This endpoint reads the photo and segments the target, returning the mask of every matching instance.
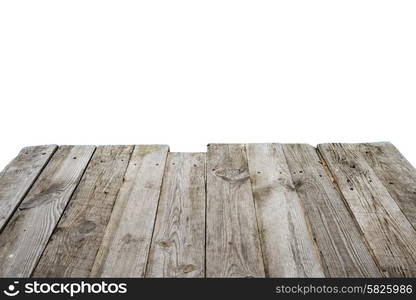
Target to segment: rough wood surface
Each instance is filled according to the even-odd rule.
[[[319,248],[327,277],[378,277],[382,276],[369,250],[366,245],[365,241],[343,201],[335,187],[314,147],[304,144],[284,144],[283,149],[297,194],[302,200]]]
[[[96,277],[141,277],[145,276],[145,271],[159,198],[160,191],[168,150],[168,146],[152,145],[146,146],[136,146],[133,152],[125,175],[125,179],[119,193],[101,245],[92,268],[91,276]]]
[[[208,146],[207,161],[207,227],[206,232],[207,236],[206,253],[206,277],[261,277],[265,276],[255,210],[247,162],[245,145],[228,145],[212,144]]]
[[[322,144],[318,149],[302,144],[210,144],[207,153],[169,153],[168,147],[159,145],[119,146],[46,146],[26,147],[0,174],[0,277],[282,277],[416,277],[416,170],[391,143],[366,143],[362,144]]]
[[[86,171],[50,240],[34,272],[34,277],[88,277],[104,234],[105,229],[109,220],[115,200],[123,180],[133,147],[134,146],[99,146],[96,150]]]
[[[0,277],[26,277],[30,276],[66,206],[84,171],[94,151],[95,147],[91,146],[61,146],[56,152],[53,157],[44,170],[9,222],[0,236]]]
[[[339,187],[368,242],[383,272],[389,277],[416,277],[416,232],[386,188],[366,161],[360,152],[355,150],[353,146],[346,144],[323,144],[318,146],[336,180]]]
[[[0,233],[15,210],[22,200],[55,151],[57,147],[56,145],[46,145],[44,146],[26,147],[21,150],[17,157],[10,162],[0,174]]]
[[[147,265],[146,277],[205,277],[205,153],[169,153],[167,161],[165,174],[163,180],[152,244]]]
[[[382,143],[378,143],[356,144],[352,146],[360,150],[362,154],[377,176],[389,192],[393,199],[395,199],[404,214],[412,224],[415,229],[416,227],[416,170],[396,148],[395,146],[387,142]]]
[[[302,203],[297,194],[298,182],[293,182],[281,144],[248,144],[247,149],[249,171],[253,190],[262,245],[266,274],[271,277],[324,277],[318,250],[313,240],[312,234],[308,227],[307,221]]]

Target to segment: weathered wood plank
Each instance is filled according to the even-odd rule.
[[[33,277],[87,277],[90,273],[106,227],[109,220],[116,197],[123,181],[133,146],[99,146],[96,150],[82,179],[74,193],[37,266],[34,273]]]
[[[0,174],[0,233],[20,203],[55,151],[57,147],[56,145],[45,145],[43,146],[25,147],[20,152],[17,157],[10,162]]]
[[[168,146],[154,145],[141,145],[134,148],[126,173],[124,182],[120,190],[101,245],[97,255],[90,275],[94,277],[144,277],[158,203],[160,191],[168,150]]]
[[[318,250],[313,240],[313,235],[309,229],[302,204],[297,194],[298,182],[293,182],[281,144],[247,144],[247,151],[249,171],[252,185],[260,232],[266,275],[270,277],[325,277],[321,263]]]
[[[169,153],[167,161],[166,170],[164,175],[152,244],[147,265],[146,277],[205,277],[205,157],[205,153]]]
[[[91,146],[60,146],[25,198],[9,222],[0,236],[0,277],[26,277],[30,276],[66,206],[84,171],[94,151],[95,147]]]
[[[304,144],[284,144],[283,149],[297,195],[302,200],[319,248],[327,277],[378,277],[382,276],[369,250],[366,245],[365,241],[343,201],[335,187],[316,151],[312,146]]]
[[[416,277],[416,232],[410,223],[403,214],[399,207],[375,173],[363,157],[359,151],[355,151],[353,146],[346,144],[323,144],[318,146],[336,180],[339,187],[373,252],[380,266],[387,276],[394,277]]]
[[[398,150],[393,144],[386,142],[384,143],[376,143],[356,144],[351,146],[360,150],[363,156],[374,171],[377,176],[381,181],[401,209],[404,214],[410,221],[414,228],[416,228],[416,170]]]
[[[206,253],[206,277],[263,277],[265,276],[256,216],[247,162],[245,145],[210,144],[208,148],[207,159],[207,219],[206,232],[207,236]]]

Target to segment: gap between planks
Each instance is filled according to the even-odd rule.
[[[342,193],[363,233],[381,268],[385,275],[391,277],[416,277],[416,231],[405,215],[410,211],[405,211],[400,198],[394,199],[387,187],[383,177],[378,174],[366,159],[360,149],[362,144],[323,144],[318,146],[339,186]]]
[[[354,205],[347,188],[340,188],[339,184],[343,179],[340,174],[334,183],[330,177],[332,172],[345,167],[327,157],[319,167],[315,148],[306,145],[270,144],[213,144],[209,148],[230,148],[235,157],[220,149],[219,158],[214,155],[207,165],[225,162],[214,171],[206,167],[203,174],[209,177],[198,188],[203,190],[205,207],[203,232],[196,235],[204,244],[203,258],[187,261],[189,254],[175,261],[172,255],[163,250],[163,241],[172,242],[167,231],[162,229],[165,224],[158,220],[170,215],[163,212],[162,207],[175,206],[173,193],[163,185],[169,166],[164,167],[155,186],[153,197],[156,203],[151,205],[149,222],[143,233],[138,235],[121,216],[128,215],[135,204],[129,201],[132,185],[123,183],[125,196],[120,196],[121,187],[113,197],[113,204],[108,223],[100,226],[101,235],[94,249],[88,256],[92,266],[84,269],[79,265],[64,271],[61,266],[47,269],[52,254],[60,251],[54,242],[71,222],[65,225],[65,220],[69,219],[78,194],[82,194],[82,183],[91,165],[89,159],[71,185],[69,196],[62,200],[58,218],[42,236],[43,241],[31,253],[22,251],[40,263],[21,265],[15,270],[6,264],[0,265],[0,272],[20,277],[28,276],[36,266],[34,276],[85,276],[92,269],[91,276],[202,277],[262,277],[266,275],[274,277],[380,277],[379,268],[387,277],[413,276],[414,270],[405,264],[414,262],[415,253],[405,248],[414,244],[414,196],[415,170],[391,144],[375,143],[369,144],[359,144],[360,155],[365,157],[361,163],[368,167],[368,172],[385,187],[384,197],[390,197],[387,203],[394,217],[406,220],[398,225],[404,228],[406,233],[402,249],[396,247],[394,251],[404,256],[403,261],[391,257],[379,250],[370,229],[364,222]],[[289,214],[278,220],[290,233],[288,241],[294,241],[291,248],[298,249],[294,256],[282,245],[272,242],[288,236],[278,231],[268,219],[271,209],[275,204],[271,199],[283,200],[278,208],[284,208],[286,203],[296,206],[286,209]],[[226,210],[221,212],[226,221],[225,236],[230,246],[220,246],[211,238],[216,219],[215,212],[220,213],[211,199],[227,199],[221,206]],[[26,194],[28,198],[37,184],[53,159],[53,151],[49,158],[22,189],[23,193],[11,204],[17,207]],[[322,210],[338,220],[338,226],[328,226],[328,232],[319,231],[320,226],[327,226],[317,213]],[[0,237],[0,244],[6,247],[0,251],[0,256],[8,252],[19,252],[13,241],[6,239],[3,233]],[[18,210],[3,227],[8,233],[19,232],[19,227],[9,225],[22,214]],[[128,235],[132,238],[131,242],[140,249],[141,241],[145,241],[143,249],[137,252],[129,250],[123,238]],[[243,230],[253,233],[234,232],[242,215],[248,218]],[[311,186],[316,199],[325,201],[316,204],[302,186]],[[31,215],[38,215],[36,209],[23,214],[23,225],[32,219]],[[332,240],[340,247],[338,254],[327,247],[326,242]],[[271,168],[264,161],[274,161],[274,167],[268,170],[269,176],[265,179],[260,169]],[[131,180],[140,179],[140,170],[133,168]],[[119,270],[119,261],[129,256],[131,264],[124,264]],[[345,215],[330,207],[335,204],[344,208]],[[208,181],[219,187],[220,194],[216,195]],[[275,257],[276,249],[278,254],[287,258],[283,262]],[[171,186],[180,185],[177,179],[166,185]],[[141,199],[141,204],[149,208],[149,202]],[[247,199],[242,206],[234,200]],[[31,237],[23,235],[24,241],[31,241]],[[187,244],[187,240],[179,239],[179,244]],[[325,169],[328,161],[332,164],[330,169]],[[300,172],[292,174],[294,169],[304,169]],[[394,233],[385,232],[387,236],[395,237]],[[320,167],[325,176],[316,172]],[[111,237],[118,241],[115,248]],[[171,154],[166,150],[165,161]],[[94,150],[90,156],[92,162],[95,155]],[[1,173],[3,179],[9,168]],[[256,232],[257,236],[254,240],[250,236]],[[25,198],[20,205],[27,206]],[[252,253],[244,259],[247,250]],[[229,260],[232,268],[226,269]],[[125,176],[130,168],[125,166]],[[278,171],[281,176],[276,176],[273,171]],[[399,181],[393,174],[401,175]],[[174,221],[175,226],[185,226]],[[396,163],[392,167],[390,157]],[[255,257],[254,264],[248,260]],[[285,197],[294,201],[284,201]]]
[[[84,172],[87,165],[95,149],[93,146],[60,146],[56,151],[25,198],[21,203],[19,207],[5,227],[0,236],[0,277],[29,277],[33,271],[52,233]]]

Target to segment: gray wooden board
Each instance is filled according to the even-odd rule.
[[[96,150],[86,171],[50,240],[34,272],[34,277],[85,277],[89,275],[111,214],[114,203],[125,174],[133,146],[99,146]]]
[[[206,248],[206,277],[261,277],[265,276],[256,216],[247,162],[246,150],[244,145],[230,144],[212,144],[208,146],[207,161],[207,214],[206,237],[207,241]]]
[[[415,229],[416,227],[416,170],[396,148],[395,146],[387,142],[382,143],[376,143],[356,144],[352,146],[361,151],[360,152],[374,171],[377,176],[389,192],[393,199],[395,199],[404,214],[412,224]]]
[[[312,146],[304,144],[284,144],[283,149],[297,195],[302,200],[319,248],[327,277],[378,277],[382,276],[358,228],[334,185],[316,151]]]
[[[58,149],[9,222],[0,236],[0,277],[29,277],[37,263],[57,223],[81,177],[94,151],[95,147],[91,146],[61,146]]]
[[[205,157],[205,153],[169,153],[161,191],[155,227],[147,267],[146,277],[205,277]]]
[[[141,145],[134,148],[126,173],[124,181],[121,187],[108,225],[90,275],[94,277],[144,277],[158,203],[160,191],[168,150],[168,146],[156,145]]]
[[[309,228],[304,209],[296,191],[298,187],[292,179],[281,144],[247,144],[248,164],[256,208],[266,272],[269,277],[325,277],[322,267],[318,250],[314,242],[312,233]]]
[[[386,188],[369,165],[360,152],[355,150],[354,146],[346,144],[323,144],[318,147],[336,180],[338,185],[378,262],[386,276],[395,277],[416,277],[416,232]]]
[[[45,145],[43,146],[25,147],[20,152],[17,157],[10,162],[0,174],[0,233],[15,210],[22,200],[55,151],[57,147],[56,145]]]
[[[159,145],[123,146],[75,146],[46,146],[26,147],[0,174],[0,277],[83,277],[87,276],[108,277],[296,277],[416,277],[416,170],[391,143],[367,143],[362,144],[324,144],[318,146],[319,151],[305,144],[211,144],[207,153],[168,153],[168,147]]]

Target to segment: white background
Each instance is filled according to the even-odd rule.
[[[304,142],[314,144],[325,142],[355,142],[392,141],[412,163],[416,164],[415,110],[416,90],[416,1],[334,1],[245,1],[241,0],[139,1],[22,1],[0,1],[0,169],[24,146],[42,144],[133,144],[156,143],[170,144],[172,151],[204,151],[208,142]]]

